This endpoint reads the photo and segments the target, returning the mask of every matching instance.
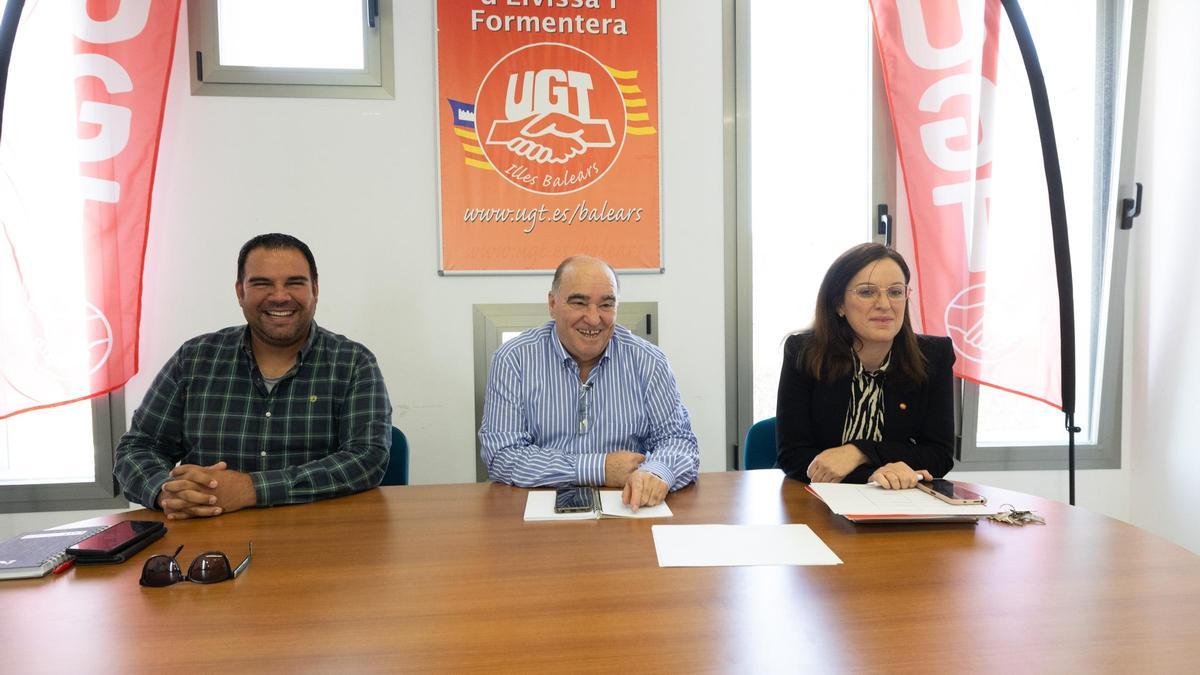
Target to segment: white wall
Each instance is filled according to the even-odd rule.
[[[154,375],[181,342],[200,333],[243,322],[233,291],[238,247],[253,235],[270,231],[290,232],[306,241],[314,250],[321,278],[317,322],[366,344],[379,359],[394,407],[394,423],[405,431],[410,443],[410,481],[417,484],[475,481],[472,303],[543,302],[549,276],[438,277],[435,114],[432,2],[396,1],[395,10],[396,98],[391,101],[208,97],[190,95],[186,12],[182,13],[160,147],[145,271],[140,372],[126,389],[127,417],[141,400]],[[670,359],[701,446],[703,472],[725,469],[723,207],[721,2],[714,0],[662,0],[660,6],[661,132],[665,275],[627,275],[622,281],[624,300],[659,302],[659,344]],[[0,520],[0,537],[46,524],[44,514],[16,514]],[[72,514],[51,519],[58,523],[92,514]]]
[[[366,344],[378,356],[394,407],[394,423],[408,435],[411,452],[410,478],[416,484],[475,480],[472,303],[542,302],[549,285],[549,276],[445,277],[437,276],[436,116],[432,2],[395,2],[396,100],[384,101],[203,97],[188,94],[186,32],[182,26],[166,113],[151,224],[144,298],[142,372],[129,383],[127,401],[138,403],[155,372],[183,340],[195,334],[242,321],[232,289],[237,248],[254,233],[279,230],[296,234],[314,249],[321,277],[317,322]],[[724,469],[723,281],[719,273],[723,258],[721,52],[720,4],[667,0],[661,6],[662,134],[666,274],[628,275],[623,281],[623,299],[658,301],[661,322],[660,345],[671,359],[704,452],[703,470]]]
[[[141,373],[129,383],[127,399],[130,414],[155,373],[179,343],[195,334],[242,321],[232,292],[235,250],[252,234],[273,230],[291,231],[310,243],[317,255],[322,281],[318,322],[368,344],[379,357],[395,407],[395,422],[408,434],[412,448],[411,480],[417,484],[474,480],[473,399],[470,308],[473,303],[532,302],[545,296],[546,277],[437,277],[432,3],[396,2],[396,101],[354,101],[193,97],[188,92],[186,27],[181,24],[159,161],[146,271]],[[1200,239],[1188,201],[1200,174],[1197,153],[1179,150],[1200,148],[1200,133],[1193,119],[1200,108],[1200,51],[1188,31],[1200,23],[1200,4],[1185,0],[1155,0],[1149,17],[1137,179],[1147,185],[1145,208],[1134,232],[1126,337],[1122,470],[1078,472],[1077,504],[1137,524],[1200,552],[1200,532],[1190,515],[1200,510],[1200,493],[1189,484],[1200,471],[1200,456],[1187,423],[1197,410],[1200,358],[1178,349],[1200,332],[1190,270]],[[722,247],[722,204],[720,2],[661,0],[662,132],[666,275],[628,276],[623,282],[626,300],[658,300],[661,323],[660,345],[670,356],[702,447],[702,471],[723,471],[725,430]],[[1066,501],[1066,472],[957,472],[955,477]],[[82,513],[0,515],[0,536],[92,515]]]
[[[1142,216],[1135,221],[1133,292],[1134,332],[1132,336],[1132,398],[1129,402],[1132,484],[1131,521],[1200,553],[1200,531],[1195,514],[1200,511],[1200,491],[1196,486],[1200,470],[1200,452],[1195,425],[1200,409],[1200,353],[1196,349],[1200,330],[1200,302],[1196,290],[1200,232],[1196,224],[1195,196],[1200,176],[1200,128],[1196,123],[1200,108],[1200,46],[1195,39],[1195,28],[1200,25],[1200,4],[1190,0],[1156,0],[1150,3],[1136,179],[1146,185]]]

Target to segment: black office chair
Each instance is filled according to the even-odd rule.
[[[393,426],[391,430],[392,435],[389,464],[386,472],[380,484],[381,486],[408,485],[408,446],[406,438],[401,430]]]
[[[751,426],[746,435],[743,445],[743,468],[747,470],[776,468],[778,456],[776,434],[776,417],[771,417],[757,422]]]

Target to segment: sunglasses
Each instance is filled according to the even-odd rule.
[[[237,567],[233,568],[225,553],[217,551],[210,551],[199,554],[190,564],[186,576],[176,558],[185,546],[181,544],[171,556],[161,554],[152,556],[144,563],[139,585],[151,587],[162,587],[171,585],[180,581],[188,581],[205,584],[215,583],[235,578],[243,572],[252,558],[252,542],[248,542],[248,554]]]

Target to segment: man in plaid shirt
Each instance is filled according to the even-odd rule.
[[[128,500],[165,511],[169,519],[215,516],[247,507],[309,502],[369,489],[381,482],[389,460],[391,408],[380,370],[372,353],[360,344],[318,327],[313,321],[318,295],[317,269],[310,249],[302,241],[285,234],[263,234],[248,241],[239,252],[236,293],[248,324],[189,339],[159,372],[116,450],[114,474]]]

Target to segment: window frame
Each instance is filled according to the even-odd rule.
[[[1115,77],[1111,85],[1114,101],[1111,120],[1099,125],[1109,131],[1110,175],[1096,174],[1096,191],[1108,204],[1093,225],[1100,244],[1096,263],[1100,270],[1094,355],[1081,359],[1092,380],[1092,401],[1076,401],[1076,427],[1082,415],[1091,412],[1090,426],[1096,431],[1093,441],[1076,439],[1076,469],[1121,469],[1121,414],[1123,402],[1124,305],[1130,232],[1119,228],[1121,198],[1134,195],[1133,173],[1136,150],[1147,5],[1143,0],[1095,0],[1101,9],[1105,44],[1116,48]],[[1063,443],[1050,445],[979,445],[977,440],[979,384],[961,382],[955,470],[964,471],[1027,470],[1063,470],[1067,468],[1067,436],[1064,417]],[[1110,91],[1110,84],[1097,74],[1101,90]],[[1094,282],[1090,279],[1075,279],[1075,284]]]
[[[93,482],[10,485],[0,485],[0,513],[15,513],[129,508],[129,502],[121,495],[113,473],[115,447],[126,429],[123,388],[114,392],[93,398],[91,402],[94,446],[94,478]],[[36,410],[25,414],[37,414]]]
[[[363,70],[315,69],[243,66],[220,66],[219,27],[217,17],[217,0],[188,0],[189,67],[192,95],[318,98],[376,99],[394,99],[393,0],[361,0],[363,15],[367,19],[362,26],[365,52]],[[374,13],[374,26],[369,25]]]

